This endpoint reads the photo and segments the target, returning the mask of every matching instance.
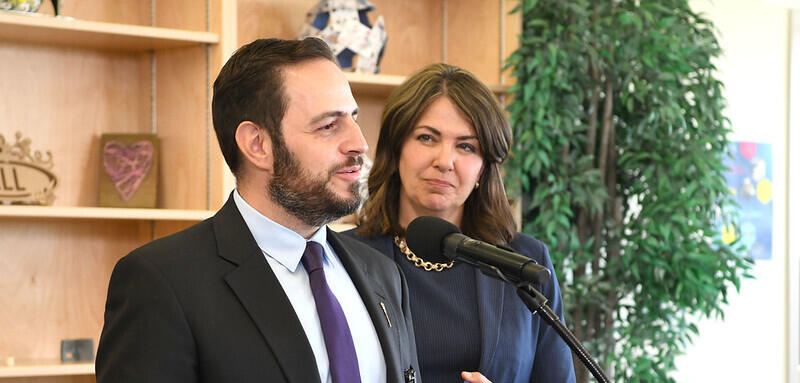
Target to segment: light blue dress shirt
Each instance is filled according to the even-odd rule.
[[[273,221],[260,213],[247,203],[236,190],[233,194],[235,204],[291,303],[305,332],[314,354],[321,382],[331,382],[328,357],[323,334],[306,270],[300,263],[301,258],[306,246],[306,239],[295,232]],[[366,308],[348,274],[332,247],[328,244],[326,226],[322,226],[309,240],[320,243],[326,253],[323,268],[329,286],[342,307],[353,337],[362,382],[386,382],[386,368],[382,350],[377,334]]]

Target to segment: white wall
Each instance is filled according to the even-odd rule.
[[[791,18],[790,73],[790,101],[788,152],[789,161],[788,176],[788,195],[796,197],[788,199],[788,233],[789,264],[788,273],[790,282],[788,298],[789,320],[789,382],[797,383],[800,363],[800,200],[800,9],[800,0],[793,9]],[[792,152],[789,148],[796,148]]]
[[[788,376],[788,271],[786,196],[788,107],[789,11],[784,7],[759,0],[691,0],[692,7],[712,20],[717,28],[724,55],[717,61],[721,81],[725,84],[725,94],[729,103],[726,114],[731,120],[734,131],[733,140],[767,142],[772,144],[773,158],[774,197],[773,226],[773,252],[771,260],[757,261],[753,273],[757,279],[744,282],[739,296],[732,288],[729,292],[729,304],[724,320],[702,320],[699,327],[700,335],[678,361],[675,377],[678,382],[787,382]]]

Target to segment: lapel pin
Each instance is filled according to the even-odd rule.
[[[380,305],[385,316],[387,320],[388,324],[391,329],[392,325],[387,312],[384,302],[380,302]]]
[[[404,375],[405,382],[408,383],[416,383],[416,372],[413,367],[414,366],[409,366],[409,368],[403,371]]]

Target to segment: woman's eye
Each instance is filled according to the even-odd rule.
[[[470,152],[476,152],[476,148],[472,144],[462,143],[463,144],[459,144],[458,147],[463,150]]]
[[[420,134],[417,139],[421,141],[430,141],[434,138],[431,135],[427,134]]]

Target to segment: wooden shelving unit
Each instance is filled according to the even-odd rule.
[[[217,145],[210,119],[211,86],[220,67],[234,49],[259,37],[295,38],[308,12],[319,0],[208,0],[204,2],[185,0],[65,0],[61,17],[55,18],[45,1],[39,15],[0,14],[0,89],[6,102],[0,103],[0,132],[9,140],[19,130],[32,141],[32,150],[52,151],[58,183],[54,206],[0,206],[0,356],[0,382],[74,383],[95,381],[93,363],[58,363],[61,339],[92,338],[97,346],[102,325],[108,279],[117,260],[135,248],[212,216],[227,198],[231,183]],[[443,61],[469,69],[500,95],[507,93],[508,80],[501,71],[502,59],[513,49],[519,20],[507,14],[517,0],[402,1],[372,0],[377,9],[369,17],[385,16],[389,39],[379,75],[346,73],[360,108],[359,123],[374,154],[380,116],[387,95],[411,74],[426,64]],[[157,209],[96,208],[100,135],[104,133],[156,133],[161,142]],[[340,222],[329,225],[338,232],[354,225]],[[2,366],[8,357],[16,358],[14,366]]]
[[[118,258],[149,241],[184,228],[213,215],[223,199],[221,155],[217,154],[209,119],[211,82],[230,48],[225,46],[221,33],[234,16],[209,18],[236,0],[208,0],[197,9],[197,2],[164,0],[127,2],[72,0],[64,4],[63,18],[45,14],[26,15],[0,12],[0,82],[4,96],[11,101],[0,106],[0,131],[9,141],[18,130],[31,141],[31,150],[52,151],[54,171],[59,180],[54,206],[0,206],[0,263],[4,268],[0,284],[0,381],[94,382],[94,363],[59,363],[61,339],[91,338],[97,346],[102,325],[106,290],[111,271]],[[161,141],[158,208],[154,209],[96,208],[100,137],[102,133],[156,133]],[[17,360],[13,365],[3,365],[8,357]]]

